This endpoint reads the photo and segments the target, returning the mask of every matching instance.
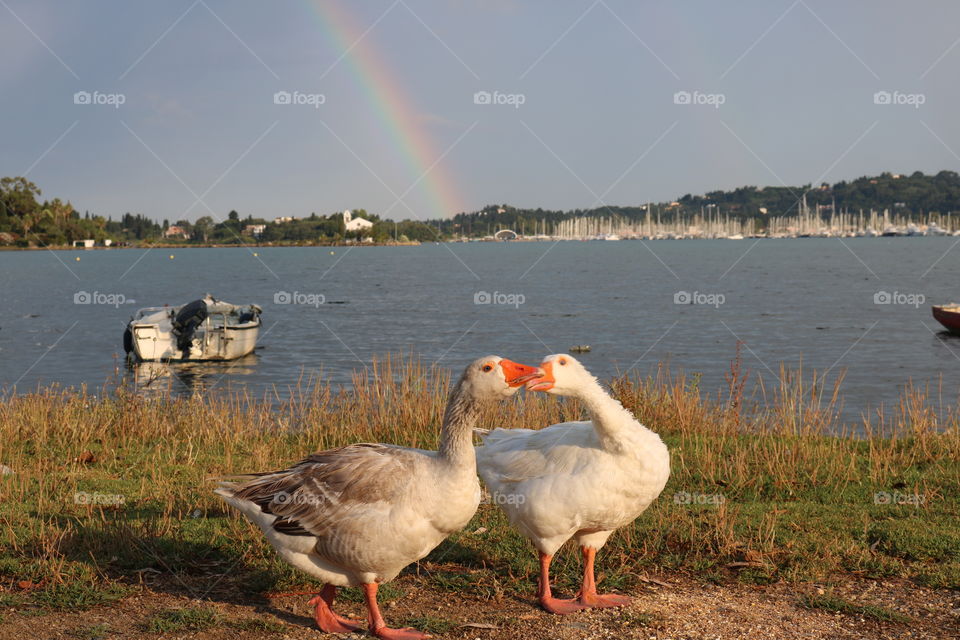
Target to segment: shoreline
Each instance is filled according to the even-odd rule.
[[[451,239],[432,241],[386,242],[361,242],[347,243],[341,242],[298,244],[185,244],[165,243],[144,245],[77,247],[61,245],[51,246],[35,246],[21,247],[9,245],[0,246],[0,251],[86,251],[109,250],[191,249],[210,248],[226,249],[319,248],[338,247],[342,248],[365,247],[409,247],[443,243],[450,244],[478,244],[487,243],[498,244],[559,242],[605,242],[698,241],[797,240],[828,240],[832,239],[853,240],[874,240],[884,238],[948,238],[954,236],[932,235],[914,235],[841,236],[745,236],[740,238],[718,237],[709,238],[701,237],[666,238],[646,237],[610,239],[594,238],[519,237],[507,240],[485,238]]]

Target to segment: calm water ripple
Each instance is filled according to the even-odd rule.
[[[238,363],[151,367],[138,374],[174,372],[165,384],[178,394],[197,387],[246,388],[258,395],[275,387],[281,392],[306,374],[348,385],[352,371],[368,365],[372,357],[402,350],[456,369],[472,358],[491,352],[536,364],[541,356],[586,343],[593,349],[580,359],[601,378],[630,369],[648,373],[664,360],[675,370],[701,374],[702,389],[720,389],[739,340],[745,342],[744,364],[768,383],[776,381],[780,362],[845,376],[843,418],[854,421],[861,412],[895,400],[907,381],[937,386],[942,375],[942,402],[955,405],[960,387],[960,341],[942,333],[928,305],[960,299],[957,282],[960,249],[951,250],[956,238],[859,239],[627,241],[607,242],[433,244],[413,247],[194,249],[0,252],[0,388],[25,392],[47,384],[100,386],[124,370],[121,334],[136,307],[184,303],[208,293],[236,304],[255,302],[264,308],[260,345],[256,354]],[[78,292],[96,293],[103,304],[75,304]],[[877,304],[886,292],[893,303]],[[295,302],[283,305],[285,292]]]

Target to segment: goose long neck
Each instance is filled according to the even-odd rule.
[[[475,456],[473,446],[473,430],[480,418],[484,404],[469,392],[463,380],[460,380],[452,391],[447,404],[441,429],[439,448],[439,457],[459,465],[475,465]]]
[[[632,414],[625,409],[620,403],[606,392],[596,379],[591,377],[588,383],[581,386],[580,391],[577,397],[583,403],[590,415],[596,432],[605,448],[616,450],[621,449],[623,431],[633,425],[640,426]]]

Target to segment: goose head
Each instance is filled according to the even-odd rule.
[[[462,380],[468,387],[474,396],[493,399],[510,396],[517,392],[524,384],[543,375],[543,371],[537,367],[521,364],[493,354],[476,360],[467,367]]]
[[[541,377],[530,379],[526,384],[526,389],[532,391],[540,391],[563,396],[575,396],[588,384],[596,380],[578,360],[568,354],[556,354],[545,357],[539,368],[545,373]]]

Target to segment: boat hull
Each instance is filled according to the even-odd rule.
[[[254,351],[261,327],[260,308],[255,305],[242,307],[216,300],[209,296],[203,300],[176,307],[158,307],[141,309],[128,325],[125,337],[125,347],[141,361],[217,361],[234,360],[246,356]]]
[[[182,360],[205,361],[238,359],[254,351],[259,334],[260,324],[258,320],[254,326],[218,328],[200,332],[192,341],[188,349],[182,350],[178,347],[176,338],[170,330],[164,330],[162,326],[157,324],[131,324],[134,351],[139,359],[145,361],[169,361]]]
[[[960,306],[953,306],[949,307],[941,306],[932,306],[932,314],[935,319],[950,332],[956,334],[960,334]]]

